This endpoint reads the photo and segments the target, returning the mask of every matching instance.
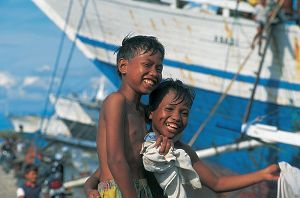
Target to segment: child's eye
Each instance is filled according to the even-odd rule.
[[[188,117],[189,113],[190,112],[182,112],[182,115],[186,117]]]
[[[150,62],[146,62],[145,61],[144,66],[148,68],[152,67],[153,64]]]
[[[166,107],[165,110],[168,111],[172,111],[174,109],[171,107]]]
[[[157,72],[160,73],[162,73],[162,68],[157,68]]]

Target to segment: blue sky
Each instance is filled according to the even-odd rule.
[[[62,33],[31,1],[11,0],[0,1],[0,104],[0,130],[9,127],[9,123],[5,116],[10,115],[24,115],[31,114],[40,115],[43,110],[55,61],[57,54],[59,43],[61,39]],[[81,52],[76,49],[71,62],[70,68],[62,88],[62,95],[67,95],[71,93],[76,93],[79,95],[84,95],[90,98],[94,96],[100,81],[101,74],[96,68]],[[63,50],[64,51],[58,69],[56,82],[54,88],[56,91],[61,79],[61,75],[72,44],[67,38]]]

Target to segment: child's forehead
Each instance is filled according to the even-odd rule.
[[[38,172],[37,171],[37,170],[30,170],[26,172],[25,175],[30,175]]]
[[[168,100],[170,104],[175,105],[179,105],[188,106],[190,109],[190,106],[188,100],[184,95],[179,93],[175,90],[173,89],[169,89],[165,96],[162,98]]]
[[[184,99],[184,97],[179,95],[175,90],[171,89],[170,88],[163,98],[165,99],[169,99],[168,100],[172,102],[170,103],[176,103],[176,101],[183,101]]]
[[[161,55],[160,51],[157,50],[157,51],[153,49],[147,49],[149,50],[143,49],[137,49],[135,53],[134,53],[132,58],[138,56],[153,56],[157,54],[159,54],[162,60],[162,53]]]

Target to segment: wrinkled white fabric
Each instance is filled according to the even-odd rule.
[[[278,185],[277,198],[300,198],[300,171],[298,168],[294,167],[289,164],[285,162],[279,162],[279,166],[281,170],[280,175],[278,182]]]
[[[175,149],[171,148],[168,153],[164,156],[159,154],[159,148],[155,148],[155,141],[145,141],[141,153],[143,156],[143,161],[145,169],[151,172],[154,172],[154,175],[167,196],[171,198],[183,198],[187,197],[184,189],[182,184],[191,184],[195,188],[201,188],[200,180],[198,175],[193,168],[191,164],[191,160],[187,153],[182,149]]]

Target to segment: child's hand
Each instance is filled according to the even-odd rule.
[[[90,190],[88,194],[88,198],[100,198],[100,196],[98,190]]]
[[[171,139],[168,138],[161,135],[159,136],[158,137],[156,141],[155,146],[158,147],[160,146],[159,153],[162,155],[166,155],[169,151],[171,147],[174,147],[174,145]]]
[[[264,179],[270,181],[277,181],[279,179],[280,169],[278,165],[277,164],[273,164],[269,166],[263,169],[262,168],[262,172],[264,175]]]

